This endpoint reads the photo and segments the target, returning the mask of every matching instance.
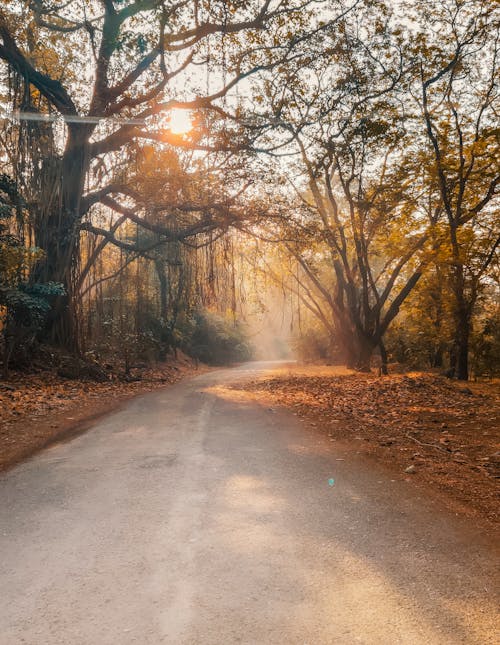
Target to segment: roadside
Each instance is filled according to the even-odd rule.
[[[338,367],[316,366],[278,367],[262,377],[230,386],[245,396],[268,406],[283,406],[308,423],[310,431],[325,433],[347,457],[350,450],[375,460],[389,469],[394,477],[405,479],[442,497],[454,511],[496,523],[498,519],[498,480],[500,473],[500,388],[498,383],[459,383],[434,375],[415,373],[385,377],[357,374]],[[54,442],[66,439],[86,430],[96,419],[120,407],[132,397],[176,382],[205,368],[197,368],[193,361],[181,355],[180,359],[136,372],[137,381],[127,382],[116,380],[102,383],[88,380],[68,380],[48,371],[32,374],[13,373],[8,382],[0,382],[0,471],[24,459]]]
[[[275,407],[254,402],[230,386],[273,368],[264,362],[210,372],[134,399],[119,412],[94,423],[90,432],[45,451],[1,476],[0,533],[0,642],[5,643],[75,643],[86,645],[230,644],[334,643],[338,645],[402,643],[414,645],[496,645],[498,632],[497,555],[495,543],[479,522],[471,522],[447,512],[441,501],[388,474],[383,467],[353,453],[342,452],[325,434]]]
[[[394,477],[403,478],[418,486],[432,489],[432,493],[440,495],[454,511],[486,519],[490,523],[498,522],[498,480],[500,473],[500,388],[498,383],[460,383],[435,375],[419,373],[383,377],[355,373],[338,367],[298,366],[280,368],[257,379],[239,383],[233,387],[265,405],[278,405],[292,410],[295,415],[307,421],[313,431],[327,433],[342,451],[353,451],[376,460],[390,469]]]
[[[196,366],[194,361],[181,354],[178,359],[163,363],[151,368],[134,370],[135,380],[128,381],[116,380],[101,382],[63,378],[52,371],[44,371],[34,374],[12,372],[8,381],[0,381],[0,472],[26,458],[54,442],[68,438],[85,430],[98,418],[121,407],[130,398],[177,382],[190,375],[205,370],[205,366]]]

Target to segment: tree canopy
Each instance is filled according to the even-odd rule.
[[[148,0],[6,0],[0,9],[0,74],[2,205],[0,227],[0,304],[13,321],[22,308],[13,304],[12,288],[22,293],[29,311],[39,302],[39,318],[28,336],[16,336],[3,325],[6,365],[22,346],[24,354],[40,342],[51,342],[77,353],[117,351],[113,340],[126,334],[138,355],[148,350],[161,356],[177,347],[205,346],[204,333],[226,334],[246,354],[242,322],[257,326],[273,308],[277,288],[283,293],[282,318],[302,323],[289,334],[294,345],[314,333],[328,353],[361,370],[370,369],[373,353],[379,354],[383,372],[391,360],[409,360],[440,367],[465,380],[479,363],[477,329],[491,329],[498,307],[499,192],[498,61],[500,4],[490,0],[396,3],[380,0],[256,0],[252,2]],[[498,337],[490,330],[492,357]]]

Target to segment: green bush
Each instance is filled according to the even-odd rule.
[[[180,332],[183,339],[182,344],[183,351],[205,363],[213,365],[222,365],[249,360],[252,356],[251,346],[246,337],[242,325],[226,319],[219,315],[205,311],[195,313],[191,320],[186,320]]]
[[[30,274],[33,264],[44,255],[41,249],[26,246],[20,236],[22,229],[24,204],[14,181],[4,174],[0,174],[0,341],[3,366],[3,372],[7,373],[9,362],[14,360],[20,363],[26,362],[38,336],[45,325],[54,298],[65,294],[62,285],[51,282],[42,284],[30,281]]]

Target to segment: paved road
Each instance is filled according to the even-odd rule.
[[[266,364],[250,364],[237,369],[212,372],[133,400],[126,408],[102,420],[84,435],[49,449],[0,477],[0,644],[140,645],[307,644],[423,644],[495,643],[494,557],[482,536],[435,503],[420,497],[408,483],[335,448],[328,438],[302,427],[292,414],[280,413],[239,397],[223,385],[266,368]]]

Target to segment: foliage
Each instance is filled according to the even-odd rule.
[[[362,6],[346,18],[348,41],[344,42],[346,32],[329,33],[329,39],[338,46],[331,52],[320,51],[319,56],[324,69],[307,82],[296,77],[293,69],[279,70],[272,87],[267,93],[268,110],[275,113],[281,105],[280,128],[290,135],[289,149],[296,161],[284,175],[290,191],[296,191],[292,214],[288,213],[289,195],[284,195],[282,223],[276,237],[283,239],[284,256],[290,256],[298,266],[290,277],[292,287],[331,337],[335,336],[344,348],[348,364],[362,370],[369,370],[371,355],[377,346],[383,353],[383,338],[402,304],[422,275],[420,256],[431,221],[422,220],[414,205],[410,178],[400,170],[411,144],[402,125],[397,88],[401,72],[398,50],[390,40],[390,34],[376,21],[369,25],[370,8]],[[285,102],[273,91],[278,83],[284,85],[291,100]],[[363,44],[355,36],[361,29],[363,33]]]
[[[417,141],[424,131],[428,145],[421,148],[429,184],[434,188],[443,215],[441,222],[446,233],[440,244],[450,257],[448,270],[452,294],[454,327],[452,368],[459,379],[467,380],[469,373],[469,344],[475,305],[485,283],[485,276],[500,247],[499,193],[500,179],[500,155],[498,121],[500,98],[497,87],[500,64],[499,32],[500,8],[498,2],[479,0],[473,3],[444,0],[434,7],[430,16],[427,1],[416,1],[409,11],[410,18],[426,27],[415,39],[408,33],[407,56],[415,65],[409,76],[410,94],[420,115],[412,128]]]
[[[475,305],[488,281],[489,268],[498,256],[500,244],[498,213],[498,118],[499,98],[496,82],[499,60],[498,3],[478,1],[479,12],[473,4],[446,0],[433,8],[424,0],[406,6],[412,21],[404,21],[399,7],[391,14],[390,2],[360,3],[333,29],[325,30],[317,40],[307,41],[293,65],[282,65],[261,84],[260,102],[272,127],[262,128],[261,145],[274,151],[277,141],[294,160],[277,168],[274,185],[286,184],[279,230],[274,219],[265,234],[280,243],[286,268],[290,257],[300,265],[283,280],[282,272],[271,270],[272,277],[297,296],[323,326],[326,336],[334,336],[346,349],[348,364],[367,370],[371,355],[377,344],[384,364],[384,338],[396,320],[400,348],[393,342],[393,349],[413,362],[442,364],[444,350],[457,378],[467,378],[468,343],[476,311]],[[423,276],[434,274],[439,274],[437,293],[431,279],[424,282],[429,292],[423,311],[429,314],[427,328],[411,333],[399,316],[405,304]],[[290,213],[290,192],[297,194]],[[412,322],[411,312],[403,320]]]
[[[331,352],[331,343],[324,329],[317,325],[308,326],[306,330],[292,338],[292,348],[299,359],[303,361],[323,361],[332,359]]]
[[[242,325],[209,311],[197,311],[188,323],[189,327],[183,341],[183,349],[190,355],[202,361],[212,365],[224,365],[249,360],[252,354],[251,346],[246,338]]]
[[[65,294],[62,285],[53,282],[37,283],[29,280],[31,270],[35,262],[44,255],[40,249],[28,247],[23,243],[20,235],[14,233],[16,227],[22,234],[22,213],[23,203],[16,184],[11,178],[4,174],[0,178],[0,310],[3,314],[0,319],[0,329],[2,333],[4,370],[6,373],[12,355],[18,353],[25,355],[46,323],[53,298]]]
[[[53,283],[37,284],[31,285],[28,283],[19,283],[15,289],[9,289],[5,290],[2,303],[6,306],[14,324],[38,330],[41,329],[51,308],[50,302],[53,297],[64,295],[64,291],[61,284]]]
[[[386,343],[390,360],[418,369],[435,368],[448,375],[453,375],[454,325],[453,313],[454,297],[450,281],[443,282],[441,273],[435,269],[429,271],[409,298],[400,316],[388,333]],[[500,373],[500,311],[498,301],[498,286],[491,282],[487,293],[476,301],[469,353],[471,374],[474,378],[481,377],[494,377]]]
[[[500,405],[497,383],[466,386],[432,374],[391,375],[382,379],[374,375],[346,374],[342,368],[302,367],[298,369],[275,370],[271,375],[235,385],[235,389],[249,391],[264,404],[285,406],[332,440],[352,443],[355,436],[356,450],[378,458],[400,473],[418,473],[419,478],[437,488],[442,487],[457,498],[469,503],[474,494],[474,508],[481,508],[489,513],[492,520],[497,521],[498,503],[495,481],[499,474],[498,451],[498,429],[500,422]]]
[[[153,217],[148,199],[129,182],[126,168],[135,158],[137,142],[150,142],[155,151],[166,144],[183,149],[231,153],[244,147],[246,139],[237,124],[230,133],[213,123],[225,113],[219,101],[235,88],[239,81],[291,57],[297,33],[303,38],[315,30],[319,16],[315,0],[286,0],[273,3],[252,0],[248,2],[148,1],[65,2],[5,0],[0,5],[0,60],[4,65],[0,85],[8,88],[6,103],[11,112],[21,112],[20,123],[9,126],[4,140],[10,142],[9,161],[33,194],[32,225],[36,243],[47,252],[38,267],[43,280],[64,283],[70,306],[54,310],[52,335],[55,343],[78,350],[76,310],[78,289],[73,289],[74,270],[80,259],[81,231],[91,231],[99,240],[99,249],[110,243],[129,251],[143,253],[145,249],[132,243],[124,244],[115,233],[120,224],[131,221],[160,237],[157,243],[192,239],[199,233],[224,228],[233,218],[234,195],[223,194],[224,180],[219,185],[222,200],[213,204],[213,193],[205,191],[205,201],[183,201],[184,194],[163,206],[156,200]],[[185,108],[195,113],[194,127],[187,133],[177,134],[165,125],[173,108]],[[200,65],[217,78],[215,89],[206,83],[205,91],[200,90]],[[102,210],[113,213],[110,225],[103,227]]]
[[[472,335],[472,371],[475,376],[481,376],[496,377],[500,376],[500,304],[496,303],[489,306],[483,311],[477,323]]]
[[[304,358],[342,357],[349,365],[368,371],[375,350],[413,364],[453,370],[459,378],[467,378],[469,354],[476,373],[493,373],[498,356],[493,304],[498,297],[499,220],[498,71],[498,2],[445,0],[432,7],[427,0],[392,2],[388,0],[294,0],[235,2],[152,2],[112,0],[96,3],[6,0],[0,8],[0,79],[2,106],[22,117],[1,122],[2,169],[11,176],[0,175],[0,313],[7,363],[11,346],[30,347],[43,327],[50,328],[51,341],[77,353],[80,349],[119,358],[128,372],[135,362],[162,360],[179,346],[212,363],[245,359],[250,354],[243,327],[233,320],[268,321],[281,306],[280,324],[291,331],[297,353]],[[177,135],[166,126],[171,109],[189,109],[193,127]],[[256,303],[271,303],[268,313],[256,313]],[[242,237],[248,233],[255,239],[255,253]],[[240,96],[236,88],[243,78],[245,90]]]

